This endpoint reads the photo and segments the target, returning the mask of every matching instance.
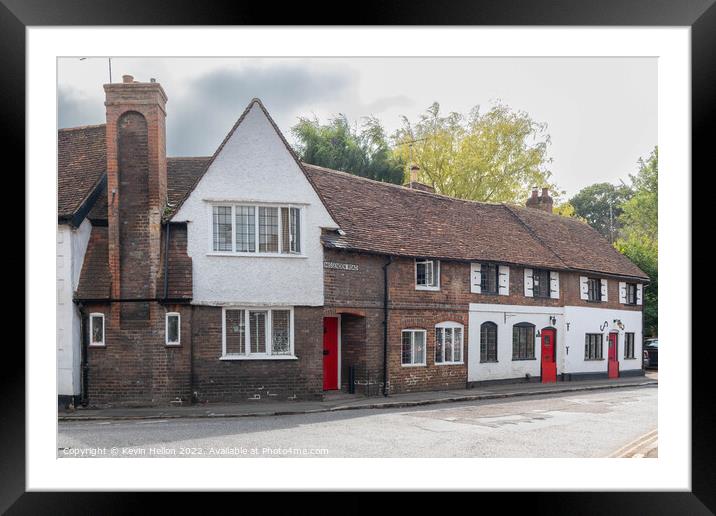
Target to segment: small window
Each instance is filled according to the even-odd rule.
[[[426,330],[402,330],[401,357],[401,361],[403,366],[412,365],[426,365]]]
[[[291,308],[270,309],[225,308],[223,312],[223,358],[228,359],[294,358],[293,339],[293,316]]]
[[[550,298],[550,271],[542,269],[533,269],[533,293],[534,297]]]
[[[634,283],[626,283],[626,304],[635,305],[637,304],[637,285]]]
[[[498,265],[489,263],[483,263],[480,268],[481,276],[481,293],[486,294],[497,294],[499,286],[499,269]]]
[[[487,362],[497,362],[497,325],[493,322],[486,322],[481,325],[480,332],[480,362],[484,363]]]
[[[625,333],[624,350],[624,355],[625,359],[631,359],[635,358],[635,348],[634,350],[635,334],[633,333]]]
[[[416,260],[416,289],[431,290],[435,290],[439,289],[439,261],[423,259],[424,260]]]
[[[535,359],[535,326],[529,323],[520,323],[513,326],[513,352],[512,356],[513,360],[526,360]]]
[[[601,280],[597,278],[588,278],[588,301],[599,302],[601,301]]]
[[[603,334],[586,334],[585,339],[585,360],[599,360],[603,359]]]
[[[166,313],[165,332],[165,344],[168,346],[176,346],[180,345],[180,313]]]
[[[104,313],[91,313],[89,319],[89,324],[90,346],[105,346],[105,341]]]
[[[463,349],[463,326],[457,323],[447,322],[436,325],[436,347],[435,364],[458,364],[462,363]]]

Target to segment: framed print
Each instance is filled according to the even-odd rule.
[[[99,512],[134,511],[138,502],[91,491],[519,491],[531,510],[598,513],[713,512],[712,427],[705,346],[693,346],[692,289],[692,263],[692,169],[705,158],[712,136],[716,9],[709,0],[654,5],[650,2],[564,3],[458,2],[438,10],[430,3],[361,8],[352,20],[310,19],[297,5],[266,14],[263,6],[215,5],[210,12],[188,3],[131,5],[1,1],[0,18],[4,47],[2,83],[8,147],[26,165],[26,352],[13,363],[25,363],[25,376],[8,368],[6,393],[14,402],[7,412],[3,507],[11,513],[40,513],[81,503]]]

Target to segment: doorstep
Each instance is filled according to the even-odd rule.
[[[642,377],[624,378],[574,382],[562,382],[547,384],[526,383],[494,385],[487,388],[478,388],[396,394],[385,397],[335,396],[322,401],[277,401],[231,404],[221,404],[217,403],[182,406],[173,406],[130,408],[123,407],[78,409],[73,412],[60,412],[57,419],[61,421],[71,421],[202,418],[254,417],[305,414],[349,410],[402,408],[452,402],[485,400],[620,388],[657,386],[659,381]]]

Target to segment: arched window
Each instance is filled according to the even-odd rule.
[[[480,362],[497,362],[497,325],[493,322],[484,322],[480,328]]]
[[[435,360],[435,364],[454,364],[463,362],[463,325],[453,322],[443,322],[436,325],[436,337]]]
[[[512,356],[513,360],[527,360],[535,358],[535,326],[532,324],[524,322],[513,325],[513,352]]]

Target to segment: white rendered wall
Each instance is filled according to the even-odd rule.
[[[564,366],[564,354],[562,345],[564,330],[563,307],[539,307],[515,305],[483,304],[471,304],[469,309],[468,362],[468,382],[478,381],[523,378],[528,374],[534,377],[541,375],[541,337],[535,337],[535,360],[512,360],[512,345],[513,325],[523,322],[534,324],[536,333],[546,327],[556,327],[557,373],[561,372]],[[480,363],[480,325],[488,321],[497,324],[497,363]],[[555,317],[557,323],[551,324],[550,317]]]
[[[57,367],[58,395],[78,395],[80,391],[80,357],[81,322],[79,312],[73,301],[73,293],[77,286],[82,265],[88,242],[91,229],[91,224],[85,219],[77,229],[73,229],[68,225],[57,225],[56,258],[57,274],[56,278],[57,286],[56,314],[57,334]]]
[[[608,342],[608,334],[613,331],[618,331],[618,348],[617,353],[620,371],[642,369],[642,312],[625,310],[567,306],[565,309],[565,321],[568,325],[566,344],[569,348],[567,355],[566,366],[563,372],[572,373],[595,372],[607,372]],[[585,333],[603,333],[603,360],[584,360]],[[624,359],[624,335],[627,331],[635,333],[634,344],[634,359]],[[614,325],[614,320],[620,320],[624,326],[623,331]]]
[[[224,304],[314,306],[323,306],[323,251],[320,239],[322,227],[337,227],[305,176],[258,105],[254,103],[252,107],[173,220],[188,222],[188,253],[193,261],[193,303],[216,305]],[[293,203],[302,207],[302,257],[278,256],[221,256],[212,254],[210,237],[211,219],[211,202]]]

